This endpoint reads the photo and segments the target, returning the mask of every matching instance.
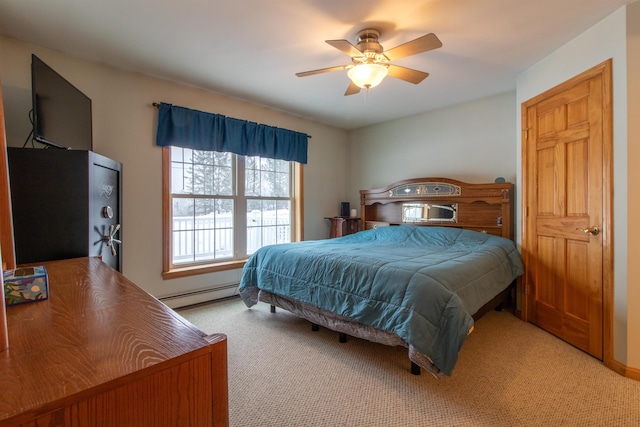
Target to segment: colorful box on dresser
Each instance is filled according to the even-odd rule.
[[[4,292],[5,302],[6,305],[13,305],[48,299],[48,280],[45,266],[35,266],[33,267],[25,267],[12,270],[3,271]]]

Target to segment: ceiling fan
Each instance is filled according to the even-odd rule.
[[[344,95],[346,96],[359,93],[362,88],[367,90],[378,85],[387,75],[415,84],[419,83],[427,77],[428,73],[407,68],[392,64],[390,62],[401,58],[439,48],[443,45],[433,32],[385,51],[378,41],[379,31],[372,29],[364,29],[356,34],[357,43],[355,46],[346,40],[327,40],[325,42],[351,57],[352,64],[343,65],[303,72],[296,73],[297,77],[302,77],[329,72],[348,69],[348,76],[351,82]]]

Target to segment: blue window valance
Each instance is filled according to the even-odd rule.
[[[165,103],[159,103],[158,125],[155,143],[159,146],[172,146],[210,151],[229,152],[241,155],[256,156],[307,163],[308,138],[306,134],[215,114],[194,110]]]

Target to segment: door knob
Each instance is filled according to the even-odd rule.
[[[577,228],[576,230],[582,231],[582,232],[591,234],[595,236],[599,234],[600,230],[597,226],[590,226],[592,227],[584,228]]]

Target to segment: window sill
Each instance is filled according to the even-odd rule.
[[[164,280],[172,279],[191,276],[211,273],[230,270],[243,268],[247,260],[235,260],[231,261],[212,264],[173,268],[167,271],[163,271],[162,276]]]

